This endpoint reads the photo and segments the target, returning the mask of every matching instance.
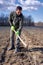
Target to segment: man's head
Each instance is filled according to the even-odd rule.
[[[22,12],[22,7],[21,6],[17,6],[16,10],[16,14],[19,16]]]

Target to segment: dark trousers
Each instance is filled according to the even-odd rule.
[[[10,42],[11,48],[15,48],[17,51],[20,47],[20,40],[19,39],[11,29],[10,32]],[[19,32],[19,37],[21,33],[21,29]]]

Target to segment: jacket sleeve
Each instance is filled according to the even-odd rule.
[[[23,23],[24,17],[22,14],[22,17],[19,22],[21,22],[19,24],[19,28],[16,30],[20,31],[23,27]]]
[[[11,27],[13,24],[13,12],[11,12],[9,16],[9,17],[8,21]]]

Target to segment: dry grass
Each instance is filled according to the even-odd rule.
[[[29,27],[31,28],[23,28],[21,35],[21,37],[28,46],[28,49],[26,48],[22,48],[20,53],[16,53],[16,54],[13,53],[14,51],[15,50],[9,51],[8,52],[6,48],[6,51],[3,56],[4,56],[3,59],[4,57],[4,61],[0,62],[0,64],[5,65],[43,65],[43,47],[41,49],[41,46],[43,46],[43,33],[43,29],[39,28],[35,28]],[[3,27],[3,30],[0,30],[0,59],[2,59],[1,55],[2,53],[3,50],[4,52],[4,48],[5,48],[7,44],[9,44],[10,39],[9,41],[9,34],[10,36],[9,32],[9,28],[4,29]],[[36,48],[35,46],[40,46],[40,48],[38,47]],[[29,46],[33,46],[31,48]],[[22,43],[21,46],[23,47]],[[8,45],[7,49],[9,47]]]

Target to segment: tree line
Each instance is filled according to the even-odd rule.
[[[35,26],[34,21],[34,20],[31,15],[27,17],[24,16],[24,18],[23,25],[26,26]],[[3,13],[0,17],[0,26],[9,26],[9,22],[8,21],[9,17],[8,16],[4,16]]]

